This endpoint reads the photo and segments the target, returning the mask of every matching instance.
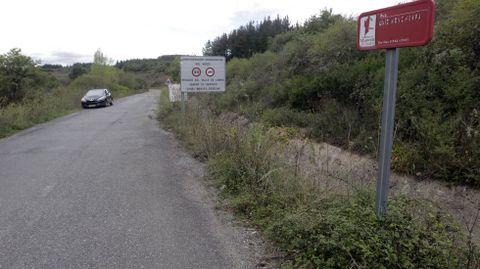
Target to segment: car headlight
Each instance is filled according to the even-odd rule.
[[[102,101],[106,99],[106,96],[105,96],[98,98],[97,101]]]
[[[85,97],[82,97],[81,102],[86,102],[86,101]]]

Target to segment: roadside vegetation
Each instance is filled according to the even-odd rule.
[[[388,214],[380,219],[374,213],[374,195],[372,186],[360,184],[357,179],[340,177],[328,172],[314,178],[305,176],[298,171],[298,157],[292,149],[291,141],[304,141],[303,146],[309,146],[309,141],[327,142],[355,152],[375,157],[378,143],[385,57],[383,52],[358,52],[355,46],[356,20],[323,10],[318,16],[314,16],[303,25],[298,25],[267,39],[267,49],[255,51],[251,55],[231,57],[233,49],[239,47],[238,32],[255,37],[262,22],[251,28],[246,27],[208,42],[204,51],[208,55],[214,47],[225,47],[223,55],[230,59],[227,65],[227,91],[221,94],[190,95],[183,114],[181,104],[168,102],[168,92],[162,93],[158,116],[162,125],[176,134],[192,152],[194,156],[207,163],[208,176],[237,217],[257,228],[284,253],[282,268],[480,268],[478,247],[471,234],[454,219],[432,202],[396,195],[390,196]],[[401,50],[393,164],[395,171],[425,179],[434,179],[476,187],[480,186],[480,88],[480,24],[480,2],[476,0],[437,0],[437,21],[434,40],[426,47]],[[244,34],[241,40],[249,40]]]
[[[333,14],[328,10],[323,10],[320,14],[311,18],[302,26],[290,27],[289,31],[276,35],[267,42],[268,48],[265,52],[259,51],[251,57],[234,57],[227,64],[227,92],[204,101],[214,112],[231,111],[243,115],[253,121],[261,121],[274,126],[292,126],[304,128],[312,138],[363,154],[375,155],[378,143],[383,87],[385,57],[383,51],[371,52],[361,52],[356,49],[356,21],[352,18]],[[449,182],[480,186],[480,19],[480,0],[442,0],[437,2],[437,12],[434,39],[429,45],[423,47],[400,49],[400,59],[397,102],[395,120],[395,141],[393,151],[393,167],[395,171],[425,179],[437,179]],[[251,32],[252,37],[227,40],[224,46],[221,36],[205,47],[227,46],[222,55],[231,55],[242,41],[255,40],[255,32]]]
[[[179,81],[180,65],[180,55],[164,55],[154,59],[134,59],[117,62],[114,66],[125,72],[131,73],[140,78],[144,81],[149,88],[162,87],[167,80],[175,81]]]
[[[93,64],[78,64],[66,68],[61,66],[49,65],[41,66],[29,57],[21,54],[20,49],[13,49],[9,52],[0,56],[0,138],[40,123],[44,122],[80,109],[80,100],[87,90],[94,88],[109,88],[116,99],[117,98],[139,92],[144,88],[144,82],[133,75],[108,65],[108,59],[100,50],[95,53]]]
[[[275,243],[281,255],[282,268],[479,268],[480,256],[475,242],[453,218],[430,202],[398,195],[390,197],[388,214],[382,219],[375,216],[373,187],[360,185],[352,178],[339,178],[333,174],[325,173],[315,178],[304,177],[298,170],[298,161],[288,141],[295,139],[309,142],[295,127],[274,127],[261,123],[252,123],[246,118],[233,113],[218,115],[205,108],[201,101],[194,97],[188,103],[184,114],[180,103],[169,103],[167,90],[163,90],[158,112],[159,119],[164,128],[172,131],[183,141],[195,157],[207,163],[208,178],[220,191],[220,196],[238,218],[260,230],[266,238]]]

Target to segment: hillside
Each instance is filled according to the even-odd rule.
[[[227,90],[221,94],[189,94],[189,101],[184,105],[168,102],[168,93],[162,94],[158,117],[163,126],[177,135],[198,159],[206,161],[208,173],[206,177],[219,191],[223,206],[233,211],[239,220],[258,229],[281,253],[277,256],[283,268],[479,268],[478,238],[480,169],[480,90],[480,41],[480,0],[442,0],[437,2],[437,17],[433,42],[424,47],[401,49],[393,156],[393,169],[400,174],[411,175],[417,179],[393,175],[386,216],[378,217],[374,209],[375,160],[378,145],[385,59],[384,51],[361,52],[356,49],[356,22],[354,18],[333,14],[331,10],[324,10],[301,25],[291,26],[285,31],[267,39],[259,32],[261,21],[256,28],[250,23],[207,42],[204,53],[224,55],[227,59]],[[248,40],[264,40],[266,47],[252,45]],[[211,53],[212,48],[222,48],[216,53]]]
[[[135,74],[145,81],[148,87],[158,87],[164,85],[167,80],[175,81],[179,81],[179,72],[180,70],[179,61],[180,55],[164,55],[154,59],[134,59],[122,61],[117,62],[114,66],[126,72],[130,72]]]
[[[383,51],[361,52],[356,49],[356,19],[333,14],[325,9],[320,15],[311,17],[303,26],[293,27],[269,40],[267,50],[247,58],[233,57],[227,65],[227,92],[222,96],[212,95],[207,97],[210,108],[216,111],[231,111],[239,113],[254,121],[262,121],[274,126],[293,126],[304,128],[311,137],[363,154],[376,154],[378,143],[385,57]],[[480,186],[480,61],[480,0],[443,0],[437,2],[437,17],[433,42],[424,47],[401,49],[395,124],[395,139],[393,153],[393,169],[398,172],[423,178],[434,178],[450,182]],[[231,35],[230,44],[238,46],[236,35]],[[227,46],[223,54],[227,57],[234,48]]]

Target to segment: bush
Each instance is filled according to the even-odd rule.
[[[447,216],[425,204],[403,197],[395,197],[390,200],[389,211],[385,218],[377,218],[373,209],[374,201],[372,193],[360,191],[352,197],[332,197],[318,205],[302,212],[297,212],[289,214],[282,219],[272,224],[267,231],[268,236],[274,240],[290,253],[295,254],[295,258],[284,265],[285,268],[440,268],[466,268],[467,263],[466,238],[461,235],[452,220]]]
[[[429,202],[399,196],[390,197],[388,215],[379,219],[374,212],[374,196],[373,191],[353,188],[348,195],[342,195],[334,190],[326,190],[304,178],[299,178],[282,156],[284,144],[297,135],[288,128],[270,128],[258,123],[241,128],[233,124],[221,125],[212,113],[202,112],[202,104],[195,101],[189,105],[185,115],[181,117],[180,108],[173,105],[162,106],[160,122],[175,123],[175,131],[181,131],[181,136],[196,153],[208,159],[208,176],[221,191],[221,195],[231,206],[237,217],[262,230],[267,237],[287,256],[281,268],[468,268],[478,268],[480,257],[475,245],[460,229],[454,220]],[[196,147],[200,140],[208,140],[210,146]],[[289,114],[291,110],[285,109],[285,113]],[[204,131],[214,129],[215,133]]]
[[[12,103],[0,109],[0,137],[4,137],[13,133],[30,127],[36,124],[45,122],[52,119],[66,114],[73,111],[79,107],[80,96],[74,102],[71,96],[76,94],[65,89],[56,89],[48,93],[37,93],[36,95],[32,95],[21,103]]]
[[[260,119],[272,125],[294,125],[311,130],[313,138],[361,153],[376,154],[383,94],[384,52],[359,52],[355,47],[355,23],[352,19],[333,14],[325,9],[319,16],[314,17],[302,27],[298,27],[272,39],[271,46],[272,51],[254,55],[248,59],[232,59],[227,66],[227,92],[209,102],[217,114],[227,110],[242,114],[255,121]],[[480,126],[477,115],[480,96],[478,89],[480,78],[478,42],[478,14],[480,10],[477,0],[443,0],[439,5],[435,39],[426,47],[402,49],[399,66],[398,99],[396,107],[395,148],[398,158],[393,165],[397,172],[461,184],[480,186],[480,134]],[[409,152],[405,152],[405,146],[409,147]],[[301,118],[307,115],[308,121]]]
[[[310,126],[312,121],[314,120],[314,114],[308,114],[304,112],[296,111],[292,109],[285,107],[281,107],[279,108],[273,108],[263,111],[262,118],[263,121],[270,124],[274,126],[296,126],[304,128]]]
[[[382,218],[377,218],[373,209],[373,191],[352,188],[348,196],[339,194],[331,189],[324,189],[305,178],[299,178],[282,159],[285,126],[295,125],[308,128],[314,138],[364,153],[376,153],[382,103],[384,64],[384,52],[358,52],[354,46],[355,22],[351,19],[333,15],[327,11],[304,26],[273,39],[269,47],[273,50],[247,59],[232,59],[227,66],[227,91],[219,96],[208,95],[195,104],[195,111],[179,117],[176,107],[169,111],[163,120],[179,123],[175,128],[193,149],[197,156],[208,159],[208,173],[237,215],[260,229],[287,254],[286,268],[480,268],[477,246],[471,241],[451,218],[428,202],[402,197],[391,197],[388,214]],[[478,37],[478,0],[439,0],[437,30],[432,43],[422,48],[402,49],[400,58],[394,151],[392,164],[396,171],[463,184],[480,185],[480,121],[478,105],[480,101],[478,87],[480,80],[479,58]],[[215,116],[227,111],[239,113],[254,121],[261,119],[267,126],[255,124],[245,130],[234,126],[219,126]],[[210,141],[201,145],[200,140]]]

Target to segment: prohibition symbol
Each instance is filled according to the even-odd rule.
[[[211,67],[208,67],[205,71],[206,75],[209,77],[211,77],[215,75],[215,69]]]
[[[195,77],[199,77],[201,74],[201,69],[198,67],[194,67],[192,70],[192,75]]]

